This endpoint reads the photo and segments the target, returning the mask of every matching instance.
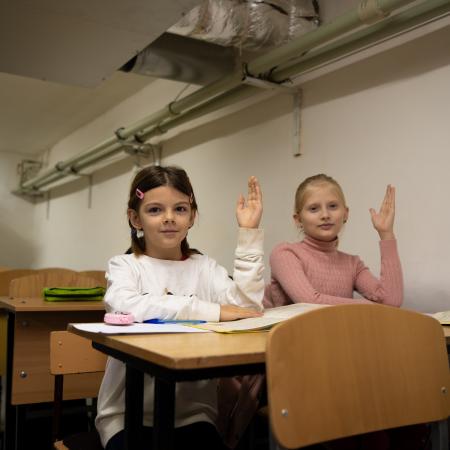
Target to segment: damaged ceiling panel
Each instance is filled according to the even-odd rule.
[[[241,59],[248,60],[265,50],[279,46],[300,35],[315,29],[319,24],[319,6],[316,0],[273,0],[269,1],[253,0],[204,0],[194,8],[159,38],[125,64],[121,70],[161,78],[165,78],[204,86],[232,73],[235,68],[241,64]]]
[[[312,30],[319,24],[319,9],[317,1],[309,0],[273,0],[269,1],[255,0],[204,0],[201,4],[195,7],[176,24],[168,30],[170,32],[203,40],[225,46],[232,46],[246,50],[260,50],[267,49],[284,44],[294,37]]]

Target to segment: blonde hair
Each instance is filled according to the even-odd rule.
[[[346,205],[345,197],[341,187],[338,182],[331,177],[325,174],[316,174],[318,175],[311,176],[305,179],[298,187],[296,191],[295,198],[294,212],[298,213],[301,211],[306,201],[306,198],[309,188],[325,184],[329,184],[333,186],[336,190],[338,195],[342,201],[345,207]]]

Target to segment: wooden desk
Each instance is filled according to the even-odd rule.
[[[155,376],[154,422],[154,449],[170,450],[173,446],[175,387],[176,382],[265,372],[265,353],[267,332],[234,334],[207,333],[200,334],[128,335],[104,335],[81,331],[69,326],[69,331],[92,340],[94,347],[126,364],[125,437],[128,449],[139,448],[139,428],[142,424],[143,414],[143,372]],[[450,327],[443,327],[448,349],[450,344]]]
[[[0,297],[0,309],[6,311],[8,316],[7,339],[6,399],[5,434],[5,449],[9,450],[21,447],[20,442],[16,442],[15,438],[21,415],[24,411],[21,407],[29,404],[53,401],[54,379],[49,370],[49,332],[57,330],[65,330],[69,322],[97,322],[103,320],[104,306],[102,302],[47,302],[40,298],[18,298]],[[87,397],[96,396],[97,392],[90,392],[98,375],[94,374],[82,374],[68,377],[64,387],[64,399],[81,398],[85,392]],[[18,438],[22,433],[17,433]]]
[[[208,333],[198,334],[131,335],[111,336],[85,332],[69,327],[69,331],[92,340],[95,348],[125,363],[126,367],[126,395],[125,438],[129,449],[139,448],[139,429],[142,425],[143,411],[143,372],[155,376],[154,422],[154,449],[170,450],[173,446],[174,411],[175,399],[175,383],[179,381],[189,381],[227,376],[261,373],[265,372],[265,351],[267,332],[256,333],[228,334]]]
[[[446,338],[446,341],[448,347],[450,344],[450,326],[443,326],[444,334]]]

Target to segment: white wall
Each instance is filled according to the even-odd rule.
[[[18,186],[17,164],[23,159],[26,159],[28,155],[5,152],[0,152],[0,262],[0,266],[5,266],[13,268],[30,267],[35,263],[37,237],[34,220],[34,204],[27,201],[20,200],[10,193]]]
[[[288,96],[279,95],[239,111],[170,136],[164,144],[163,163],[182,165],[190,174],[200,207],[200,217],[190,236],[191,244],[214,257],[231,270],[236,232],[234,208],[238,192],[245,191],[247,176],[258,175],[263,187],[265,206],[266,254],[278,242],[298,238],[291,219],[295,188],[304,177],[320,172],[332,175],[342,184],[351,213],[339,247],[344,251],[359,254],[375,273],[379,271],[379,253],[376,233],[371,226],[368,208],[379,205],[387,183],[394,183],[398,190],[396,231],[404,270],[407,307],[431,311],[450,308],[450,284],[448,280],[450,239],[446,233],[450,228],[447,188],[450,140],[450,58],[443,42],[449,42],[450,32],[447,28],[305,84],[302,140],[303,156],[295,158],[291,156],[292,136],[291,100]],[[36,266],[65,266],[78,269],[104,268],[109,257],[124,251],[128,244],[128,229],[125,217],[128,185],[132,174],[132,161],[126,159],[100,171],[94,177],[92,208],[88,209],[88,192],[85,179],[53,191],[48,220],[46,203],[35,206],[35,220],[40,226],[40,234],[32,242],[39,247]],[[159,80],[97,120],[66,139],[52,150],[51,161],[60,160],[84,150],[111,135],[112,130],[127,125],[155,111],[174,98],[182,86],[176,83]]]

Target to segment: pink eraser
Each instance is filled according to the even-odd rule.
[[[108,324],[117,325],[128,325],[134,323],[134,318],[133,314],[125,312],[115,312],[113,313],[106,313],[104,316],[104,322]]]

